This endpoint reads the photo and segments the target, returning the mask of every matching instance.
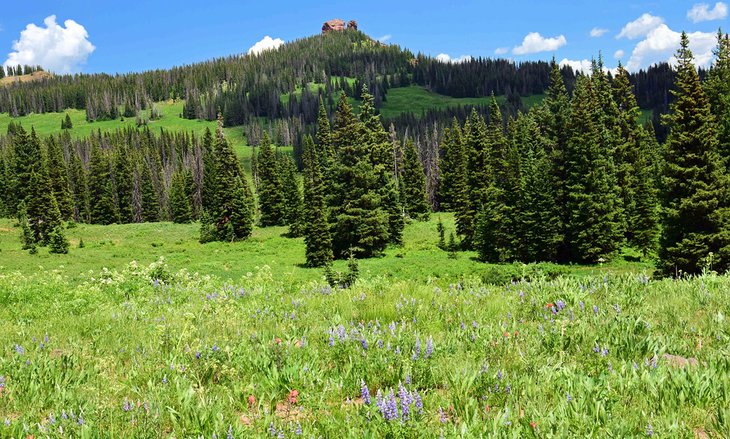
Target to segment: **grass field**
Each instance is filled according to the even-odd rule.
[[[435,221],[407,225],[404,249],[390,249],[384,258],[360,261],[361,277],[349,290],[332,289],[322,282],[320,270],[303,269],[303,242],[280,237],[282,228],[257,229],[251,241],[198,245],[196,225],[151,224],[116,226],[78,226],[67,231],[74,245],[68,256],[49,255],[44,248],[35,256],[19,251],[19,231],[6,219],[0,226],[0,437],[258,437],[541,437],[726,437],[730,435],[730,299],[730,278],[711,275],[689,281],[653,281],[641,274],[651,266],[617,262],[600,267],[575,267],[564,277],[491,285],[479,280],[490,267],[473,261],[466,252],[454,260],[436,247]],[[453,228],[453,218],[443,215],[447,229]],[[78,238],[84,238],[85,248],[77,248]]]

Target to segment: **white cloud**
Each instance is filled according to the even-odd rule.
[[[472,60],[472,56],[468,55],[463,55],[457,58],[451,58],[448,54],[442,53],[441,53],[436,56],[437,60],[444,63],[461,63]]]
[[[620,50],[620,49],[614,53],[614,57],[615,59],[619,59],[623,58],[625,54],[624,50]]]
[[[532,32],[525,36],[521,45],[513,48],[512,52],[516,55],[522,55],[550,51],[554,51],[568,43],[566,39],[562,34],[556,37],[548,38],[544,37],[536,32]]]
[[[250,55],[253,54],[258,55],[264,51],[277,49],[286,42],[279,38],[273,39],[267,35],[263,39],[259,41],[249,48],[247,53]]]
[[[662,24],[647,34],[645,39],[641,40],[633,50],[626,67],[628,71],[635,71],[646,68],[654,64],[662,62],[677,63],[674,55],[680,44],[681,33],[672,30],[666,24]],[[694,32],[688,34],[691,49],[695,58],[695,65],[700,66],[709,66],[713,58],[713,49],[716,43],[716,36],[712,33]]]
[[[559,67],[569,66],[575,71],[586,73],[590,73],[592,68],[592,62],[589,60],[570,60],[564,57],[559,63]]]
[[[9,53],[3,66],[28,65],[39,65],[50,71],[61,73],[70,73],[77,72],[86,61],[89,55],[94,52],[95,47],[88,39],[88,33],[84,27],[73,20],[66,20],[63,27],[56,23],[56,16],[52,15],[44,19],[45,27],[39,27],[32,23],[27,25],[20,35],[20,39],[12,43],[13,52]]]
[[[624,26],[619,34],[616,38],[622,38],[635,39],[646,36],[651,32],[663,24],[664,20],[660,17],[645,13],[640,17]]]
[[[509,48],[505,47],[501,47],[496,49],[495,49],[494,53],[498,55],[502,55],[507,53],[509,52]]]
[[[722,2],[717,2],[711,10],[709,9],[709,5],[705,3],[700,4],[696,4],[687,12],[687,16],[693,23],[697,23],[705,21],[721,20],[728,16],[728,5]]]
[[[610,30],[603,28],[594,27],[590,32],[590,36],[594,38],[600,37],[607,33]]]
[[[377,39],[379,42],[384,43],[391,39],[392,37],[392,35],[391,34],[387,34],[382,36]]]

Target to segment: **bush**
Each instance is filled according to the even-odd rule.
[[[561,276],[567,275],[569,271],[566,267],[552,263],[532,263],[528,264],[514,263],[513,264],[497,265],[492,265],[488,267],[482,276],[482,280],[485,284],[502,285],[512,282],[523,281],[535,281],[541,279],[552,280]]]

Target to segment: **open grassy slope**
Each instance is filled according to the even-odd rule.
[[[37,256],[20,250],[20,230],[9,220],[0,220],[0,270],[28,274],[43,270],[59,270],[74,279],[79,279],[90,270],[121,269],[132,259],[146,265],[163,256],[173,270],[185,268],[192,272],[198,272],[236,280],[267,265],[280,281],[295,283],[320,279],[323,271],[302,267],[305,260],[303,240],[283,237],[287,229],[283,227],[256,228],[250,240],[239,243],[213,243],[202,245],[198,243],[199,229],[198,224],[180,225],[169,223],[154,223],[101,226],[80,224],[66,232],[72,244],[71,254],[64,256],[47,254],[47,249],[41,249]],[[360,269],[364,276],[404,280],[408,279],[426,281],[439,279],[453,281],[461,277],[480,277],[488,271],[488,265],[475,261],[473,252],[460,252],[457,259],[449,259],[448,254],[437,246],[437,217],[441,217],[448,231],[454,230],[454,219],[452,214],[435,214],[430,222],[412,222],[405,228],[405,247],[388,249],[384,257],[360,261]],[[583,276],[611,272],[652,272],[651,263],[627,263],[618,256],[615,262],[599,266],[578,266],[565,268],[564,271]],[[85,248],[77,249],[80,238],[84,240]],[[335,267],[345,270],[345,262],[339,262]]]

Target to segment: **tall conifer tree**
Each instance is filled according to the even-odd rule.
[[[304,195],[303,228],[307,266],[312,267],[319,267],[329,264],[333,257],[331,236],[328,221],[328,212],[325,200],[325,185],[321,167],[321,161],[317,155],[318,150],[315,146],[311,136],[305,136],[303,144],[304,179]]]

